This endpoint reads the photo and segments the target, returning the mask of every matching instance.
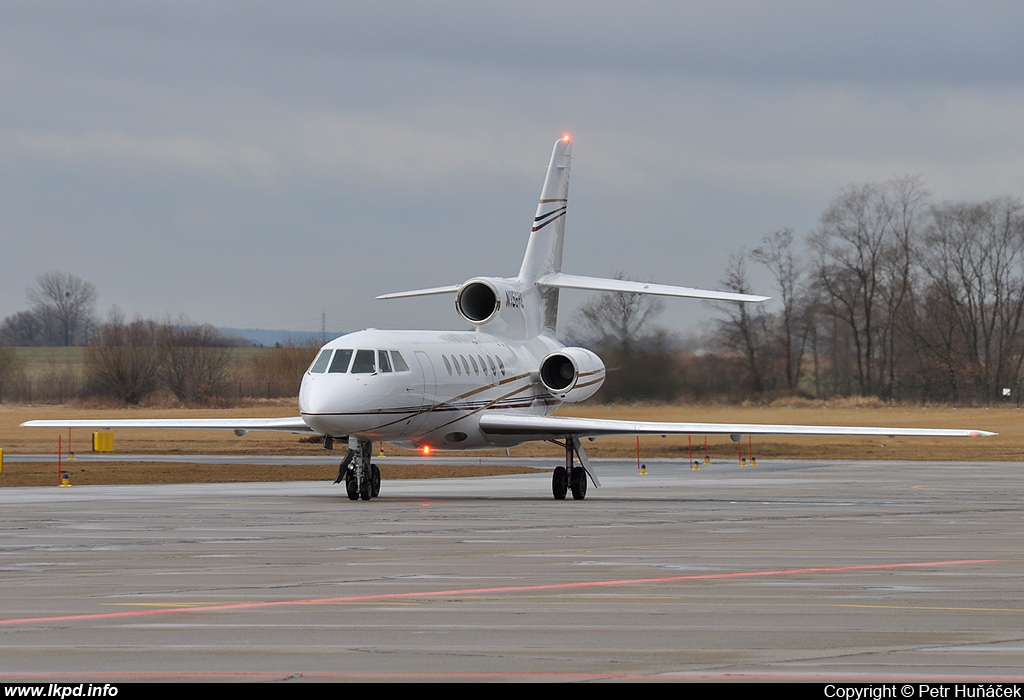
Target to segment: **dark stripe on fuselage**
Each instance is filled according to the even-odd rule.
[[[487,390],[513,382],[529,378],[529,373],[523,373],[502,379],[497,385],[491,384],[479,386],[452,398],[426,407],[421,406],[397,409],[393,408],[369,412],[341,412],[301,413],[302,416],[343,417],[398,415],[399,417],[368,429],[367,431],[378,431],[408,420],[414,419],[422,415],[434,412],[463,411],[468,415],[489,408],[520,408],[529,407],[534,402],[535,398],[525,403],[518,401],[513,405],[497,405],[509,398],[533,387],[534,383],[530,382],[494,400],[459,405],[455,403]],[[464,417],[461,416],[439,427],[443,427]]]

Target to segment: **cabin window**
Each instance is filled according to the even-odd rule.
[[[387,351],[381,350],[378,353],[378,362],[381,373],[388,373],[392,372],[392,369],[389,357]]]
[[[404,359],[398,351],[390,351],[393,366],[395,371],[402,372],[410,371],[410,368]]]
[[[506,376],[506,369],[500,357],[498,355],[497,360],[502,376]]]
[[[331,363],[329,371],[331,373],[344,373],[348,371],[349,364],[353,351],[350,349],[342,349],[336,351],[333,361]]]
[[[457,359],[453,356],[452,357],[452,361],[454,364],[455,369],[458,376],[461,376],[462,372],[462,371],[459,364]]]
[[[478,355],[479,364],[481,369],[486,376],[488,374],[488,370],[483,358],[483,357]]]
[[[371,374],[375,372],[375,352],[372,350],[357,350],[351,370],[352,374]]]
[[[446,356],[442,355],[442,358],[449,376],[452,376],[453,373],[451,364]]]
[[[326,369],[330,360],[331,355],[333,351],[329,349],[322,350],[309,369],[309,373],[323,373]]]
[[[470,355],[470,360],[475,374],[479,375],[480,371],[476,361],[472,355]]]
[[[491,356],[487,356],[487,359],[489,366],[491,374],[495,376],[497,375],[497,373],[494,361]]]
[[[469,376],[471,373],[469,365],[464,355],[459,355],[466,375]]]

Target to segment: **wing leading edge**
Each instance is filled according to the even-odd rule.
[[[22,423],[21,427],[96,428],[111,429],[115,428],[231,430],[241,435],[249,431],[273,431],[299,433],[315,433],[300,417],[283,418],[215,419],[122,419],[106,420],[102,419],[88,420],[33,420]]]
[[[812,435],[950,437],[985,437],[998,435],[992,432],[966,429],[947,429],[794,425],[652,422],[506,414],[487,412],[480,418],[480,428],[485,434],[518,436],[528,439],[562,438],[566,436],[591,437],[632,435],[703,434],[728,434],[736,440],[745,435]]]

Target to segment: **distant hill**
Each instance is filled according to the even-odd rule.
[[[272,347],[279,345],[285,346],[290,344],[297,345],[313,342],[319,343],[325,342],[320,331],[289,331],[258,329],[246,329],[222,327],[220,331],[236,335],[251,341],[255,346]],[[328,331],[326,335],[326,341],[344,334],[340,332]]]

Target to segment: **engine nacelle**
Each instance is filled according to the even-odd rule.
[[[491,324],[494,330],[509,335],[524,335],[527,330],[525,311],[526,301],[524,293],[506,280],[499,278],[474,278],[464,283],[457,292],[455,303],[457,312],[463,319],[476,326]]]
[[[539,378],[544,387],[565,402],[578,402],[590,397],[602,386],[606,373],[604,363],[595,353],[580,347],[569,347],[552,353],[545,357],[540,366]]]

